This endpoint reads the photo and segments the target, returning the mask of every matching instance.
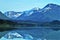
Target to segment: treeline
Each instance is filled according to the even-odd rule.
[[[54,30],[60,30],[60,21],[59,20],[55,20],[51,22],[41,23],[43,24],[39,25],[47,28],[50,28]]]
[[[32,27],[36,25],[33,23],[21,22],[20,23],[14,22],[7,20],[0,20],[0,31],[10,30],[22,27]]]
[[[16,23],[6,20],[0,20],[0,31],[9,30],[15,29],[12,27],[15,23],[16,25]],[[13,25],[12,26],[12,24],[13,24]]]

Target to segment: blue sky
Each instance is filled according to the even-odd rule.
[[[18,11],[16,12],[22,11],[29,10],[35,7],[43,8],[44,6],[50,3],[52,3],[60,5],[60,0],[0,0],[0,11],[4,12],[9,11]]]

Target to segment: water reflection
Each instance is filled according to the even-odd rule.
[[[45,39],[46,37],[45,36],[53,32],[55,32],[55,31],[49,28],[41,28],[37,27],[39,28],[20,28],[10,31],[8,31],[6,35],[3,36],[0,40],[11,40],[9,39],[16,40],[43,40],[41,39],[47,40]]]

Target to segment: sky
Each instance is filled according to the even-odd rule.
[[[22,11],[29,10],[35,7],[43,8],[45,6],[50,3],[56,4],[60,5],[60,0],[0,0],[0,11],[4,12],[9,11],[14,11],[18,12]]]

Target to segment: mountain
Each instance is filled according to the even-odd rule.
[[[8,18],[15,19],[23,14],[21,13],[23,12],[16,12],[12,11],[8,11],[4,13]]]
[[[6,20],[10,19],[8,17],[1,12],[0,13],[0,19]]]
[[[44,18],[46,18],[46,17],[44,17],[44,15],[40,12],[40,8],[33,8],[34,9],[28,10],[28,11],[24,11],[23,14],[21,16],[17,17],[17,20],[24,20],[24,21],[40,21],[41,22],[42,20],[46,20]],[[39,17],[38,17],[39,16]],[[44,17],[44,18],[43,18]]]
[[[60,20],[60,6],[55,4],[49,4],[45,6],[42,10],[43,14],[47,17],[52,19],[50,20]]]
[[[25,11],[21,12],[17,12],[11,11],[5,12],[4,15],[5,15],[12,20],[13,18],[16,22],[17,20],[18,22],[22,20],[23,21],[29,21],[42,22],[50,22],[54,20],[60,20],[60,6],[55,4],[49,4],[47,5],[43,8],[42,9],[38,8],[36,8],[36,7],[30,10]]]
[[[22,20],[20,19],[24,20],[28,20],[40,22],[49,22],[55,20],[60,20],[60,6],[55,4],[49,4],[47,5],[43,8],[42,9],[38,8],[33,8],[32,10],[26,11],[22,14],[25,14],[21,16],[16,19]]]

